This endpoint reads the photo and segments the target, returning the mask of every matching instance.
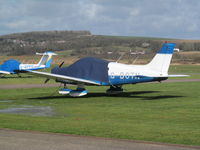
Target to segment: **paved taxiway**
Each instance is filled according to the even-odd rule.
[[[91,137],[62,134],[36,132],[30,131],[32,132],[24,131],[19,131],[7,129],[0,129],[0,150],[55,150],[134,150],[132,149],[139,150],[191,150],[200,149],[200,146],[193,146],[175,145],[156,143],[135,141],[129,140],[118,140],[102,138]]]

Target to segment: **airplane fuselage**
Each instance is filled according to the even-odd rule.
[[[106,74],[108,75],[105,75],[107,79],[106,82],[104,81],[91,80],[101,86],[110,86],[128,84],[133,84],[145,82],[150,82],[166,80],[167,78],[167,74],[158,74],[158,72],[155,72],[147,67],[147,65],[130,65],[113,62],[109,62],[108,65],[107,73]],[[57,79],[56,82],[61,82],[67,84],[73,84],[77,85],[77,83],[72,81],[66,80]],[[87,84],[85,85],[89,85],[91,84]],[[91,85],[93,85],[92,83]]]
[[[115,85],[128,84],[132,84],[144,82],[148,82],[165,80],[168,78],[163,77],[167,75],[168,74],[158,74],[158,72],[155,72],[147,67],[147,65],[129,65],[112,62],[108,64],[108,68],[109,68],[108,72],[108,76],[110,85]]]
[[[35,70],[44,69],[45,67],[45,65],[31,64],[20,64],[19,66],[19,70],[30,70],[28,69]]]

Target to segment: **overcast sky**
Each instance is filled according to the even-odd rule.
[[[92,34],[103,35],[137,36],[159,37],[193,39],[200,39],[200,0],[0,0],[0,35],[12,33],[33,31],[54,30],[88,30],[92,32]]]

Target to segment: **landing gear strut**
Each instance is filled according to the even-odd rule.
[[[110,95],[115,95],[119,94],[123,92],[123,90],[122,86],[112,86],[114,85],[110,86],[109,90],[108,88],[106,92],[106,93]]]

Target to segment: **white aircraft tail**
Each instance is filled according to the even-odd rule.
[[[167,75],[168,73],[168,71],[172,57],[172,56],[174,49],[174,48],[176,44],[174,43],[164,43],[162,47],[154,57],[150,63],[146,65],[149,69],[153,70],[160,75]]]
[[[43,55],[38,64],[36,65],[40,66],[45,65],[46,68],[50,67],[52,60],[52,56],[54,55],[58,55],[52,52],[46,52],[44,53],[36,53],[36,55]]]

